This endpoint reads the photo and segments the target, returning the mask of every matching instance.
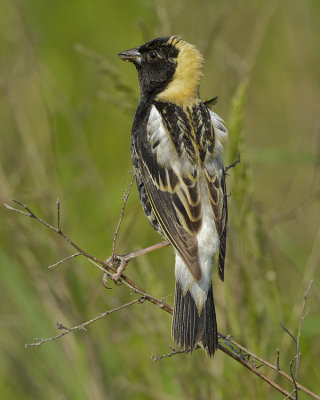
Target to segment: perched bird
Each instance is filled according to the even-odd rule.
[[[212,272],[214,255],[219,250],[217,265],[219,277],[223,282],[226,247],[227,215],[227,200],[225,182],[225,174],[221,153],[222,148],[221,141],[228,135],[222,119],[207,107],[207,103],[200,100],[199,87],[204,59],[196,47],[184,41],[178,36],[156,38],[138,47],[119,53],[121,60],[133,62],[137,70],[140,87],[140,98],[133,124],[131,140],[132,158],[140,200],[144,211],[154,229],[163,235],[174,246],[176,259],[175,264],[176,287],[172,329],[172,334],[176,343],[186,351],[192,351],[198,343],[204,348],[209,356],[213,356],[218,344],[218,336],[212,288]]]

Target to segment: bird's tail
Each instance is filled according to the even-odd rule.
[[[212,357],[218,346],[218,335],[214,302],[212,288],[212,284],[210,284],[205,305],[199,316],[199,313],[194,300],[189,290],[184,296],[179,281],[176,281],[175,300],[172,327],[172,335],[176,343],[186,351],[192,351],[198,343],[201,343],[209,356]]]

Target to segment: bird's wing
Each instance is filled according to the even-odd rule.
[[[227,199],[225,179],[225,172],[221,155],[222,146],[221,142],[227,135],[227,131],[223,124],[223,120],[215,113],[209,109],[212,124],[215,132],[215,148],[213,153],[206,156],[205,169],[206,181],[209,193],[210,201],[212,210],[213,210],[217,232],[219,236],[220,242],[219,248],[218,269],[219,276],[222,281],[224,280],[224,268],[226,252],[226,246],[227,224],[228,216]]]
[[[148,197],[154,213],[162,230],[178,252],[189,269],[195,280],[200,281],[202,277],[198,256],[198,244],[196,235],[202,224],[202,214],[200,194],[199,169],[185,158],[179,156],[163,121],[162,116],[155,106],[152,106],[144,137],[137,138],[137,143],[133,150],[137,153],[141,175]]]

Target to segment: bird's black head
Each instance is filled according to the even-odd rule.
[[[124,51],[119,54],[120,58],[123,60],[132,62],[136,66],[142,95],[153,98],[159,93],[165,89],[173,78],[176,68],[179,51],[177,44],[181,39],[175,35],[170,37],[161,37],[148,42],[139,47]]]
[[[141,46],[120,53],[119,55],[123,60],[132,62],[137,68],[140,86],[141,96],[145,98],[174,103],[178,105],[192,104],[194,102],[199,100],[199,89],[200,79],[202,75],[203,58],[196,47],[184,41],[177,36],[170,36],[166,37],[161,37],[148,42]]]

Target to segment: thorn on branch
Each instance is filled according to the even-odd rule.
[[[69,328],[68,328],[61,323],[57,321],[56,320],[55,326],[56,324],[57,329],[62,330],[67,330],[68,332]]]

